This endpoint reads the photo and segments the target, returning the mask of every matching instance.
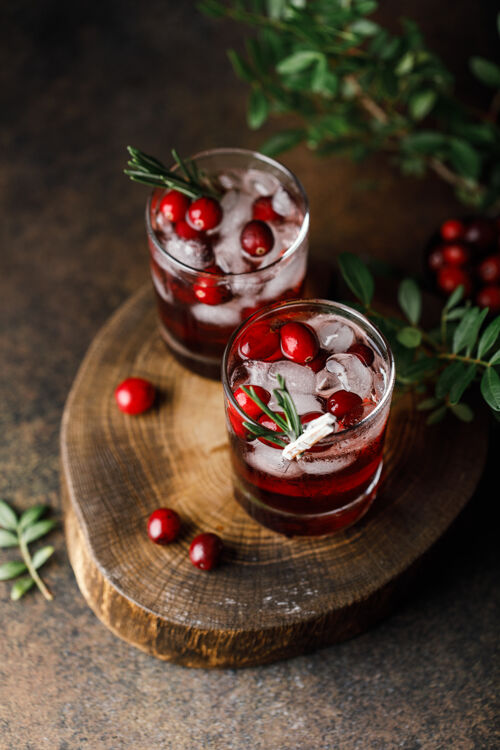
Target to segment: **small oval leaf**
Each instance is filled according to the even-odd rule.
[[[23,536],[24,541],[28,544],[40,538],[48,533],[57,525],[57,521],[50,519],[42,520],[29,527],[24,531]]]
[[[54,552],[54,547],[50,546],[45,546],[35,552],[32,558],[33,565],[35,569],[37,569],[44,565],[47,560],[51,557]]]
[[[481,392],[485,400],[494,411],[500,411],[500,377],[493,367],[488,367],[484,373],[481,382]]]
[[[402,281],[398,290],[398,298],[401,308],[412,325],[417,325],[421,312],[421,306],[422,302],[420,289],[414,280],[407,278]]]
[[[479,341],[478,350],[478,358],[481,359],[495,343],[500,333],[500,316],[492,321],[485,329]]]
[[[9,548],[18,546],[18,539],[17,535],[10,531],[4,529],[0,529],[0,548]]]
[[[16,578],[27,571],[25,563],[21,561],[10,561],[0,565],[0,581],[4,581]]]
[[[18,519],[16,514],[12,508],[4,501],[0,499],[0,527],[10,530],[14,531],[17,529],[17,525]]]
[[[367,267],[361,260],[361,259],[351,253],[345,252],[340,254],[338,261],[342,275],[346,283],[357,298],[366,305],[369,305],[372,299],[374,291],[374,282],[372,274]]]
[[[47,509],[48,506],[41,504],[32,507],[26,510],[21,516],[19,523],[19,529],[22,531],[37,521],[44,513]]]
[[[408,348],[414,348],[418,347],[421,341],[421,332],[415,328],[409,327],[405,327],[398,332],[397,336],[397,340],[404,346]]]
[[[14,602],[18,600],[33,587],[35,582],[31,577],[27,576],[16,581],[11,590],[11,598]]]

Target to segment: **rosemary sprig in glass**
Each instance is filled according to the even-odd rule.
[[[279,388],[272,391],[277,404],[283,411],[285,418],[274,412],[257,396],[253,387],[242,386],[242,389],[262,411],[265,414],[280,428],[280,430],[286,437],[291,442],[300,436],[303,431],[302,424],[295,405],[291,396],[286,386],[286,382],[282,376],[278,374],[277,379]],[[277,436],[275,432],[261,425],[257,425],[251,422],[246,421],[242,424],[249,432],[257,437],[262,437],[279,447],[283,448],[287,445],[286,441]]]
[[[203,196],[208,196],[219,199],[220,194],[216,187],[206,174],[200,172],[194,161],[182,159],[176,150],[172,149],[172,156],[178,167],[177,173],[169,170],[157,159],[129,145],[127,149],[131,157],[128,163],[128,168],[123,171],[132,180],[147,185],[174,189],[192,198],[197,198]]]

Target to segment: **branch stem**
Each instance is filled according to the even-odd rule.
[[[25,563],[30,575],[46,600],[51,601],[54,597],[38,574],[35,568],[34,568],[31,556],[29,552],[28,546],[23,537],[22,532],[18,531],[18,536],[19,546],[23,560]]]

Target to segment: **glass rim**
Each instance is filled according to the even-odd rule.
[[[368,329],[368,333],[375,339],[379,339],[387,355],[389,367],[388,381],[382,398],[376,405],[374,409],[359,422],[330,436],[333,443],[337,439],[343,439],[347,435],[352,434],[371,422],[380,414],[392,395],[395,381],[395,361],[389,342],[380,329],[376,326],[363,314],[347,305],[329,300],[316,298],[275,302],[261,308],[246,319],[233,331],[226,345],[223,356],[221,377],[224,393],[230,404],[244,420],[257,426],[260,424],[247,415],[241,408],[235,398],[229,383],[228,370],[229,355],[237,338],[246,326],[255,322],[269,312],[305,306],[327,306],[341,313],[347,312],[361,326]]]
[[[146,204],[146,228],[147,234],[158,251],[165,256],[176,266],[185,271],[214,278],[220,279],[250,276],[267,271],[293,255],[302,244],[308,232],[310,215],[308,197],[302,184],[296,175],[280,162],[256,151],[249,149],[225,147],[204,150],[189,157],[190,161],[207,156],[238,154],[255,158],[272,166],[277,167],[295,183],[304,205],[304,216],[297,237],[284,254],[268,265],[238,273],[231,273],[215,274],[202,269],[196,269],[178,260],[161,246],[151,224],[151,203],[156,190],[162,189],[159,185],[151,193]],[[177,169],[179,165],[174,165],[173,170]]]

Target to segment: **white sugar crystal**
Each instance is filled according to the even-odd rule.
[[[272,197],[272,207],[280,216],[289,217],[294,213],[296,206],[289,193],[280,185]]]
[[[368,397],[371,393],[373,385],[372,371],[362,363],[356,355],[344,353],[342,354],[336,354],[328,358],[326,365],[326,369],[331,373],[337,376],[341,384],[342,389],[353,392],[363,398]]]

